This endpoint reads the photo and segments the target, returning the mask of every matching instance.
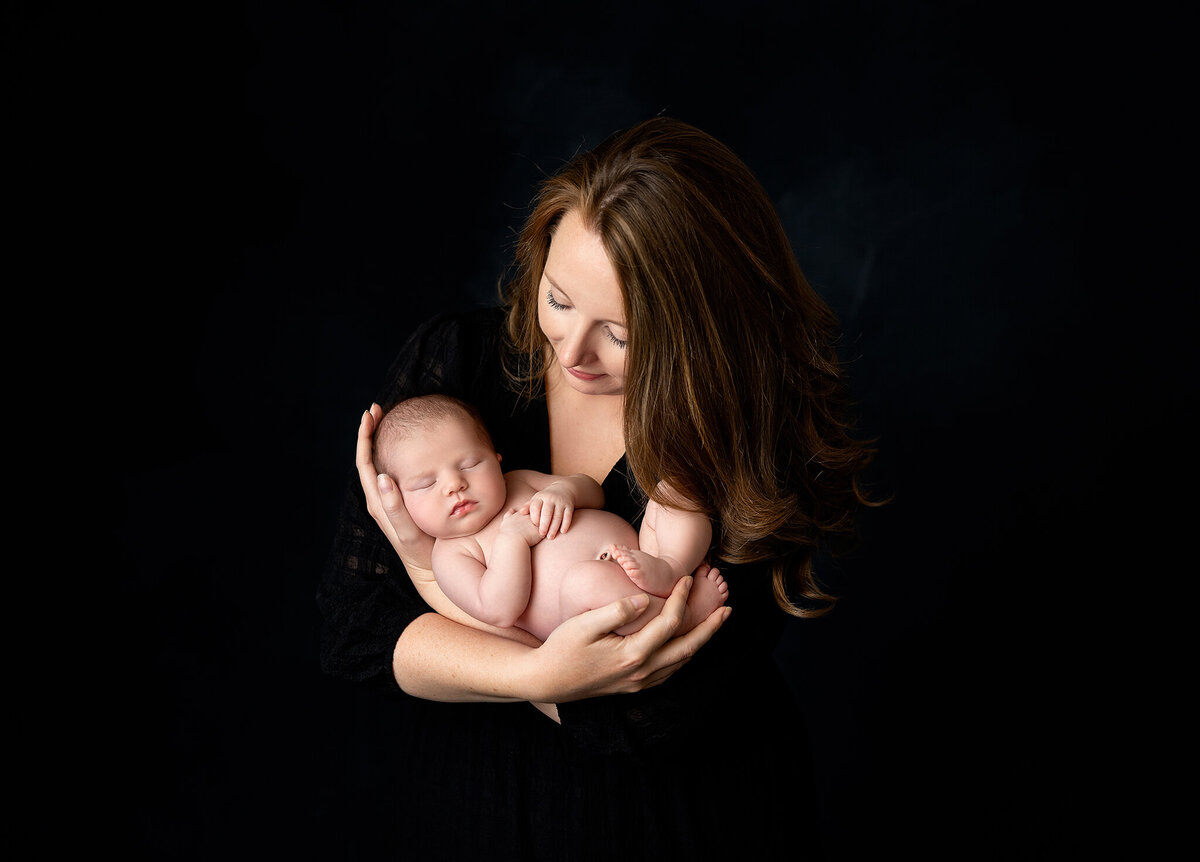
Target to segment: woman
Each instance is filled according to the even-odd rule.
[[[430,540],[413,527],[391,478],[376,475],[369,452],[378,406],[363,416],[358,447],[360,482],[352,484],[319,599],[326,618],[323,663],[328,672],[405,691],[405,787],[399,839],[420,858],[551,859],[634,857],[668,859],[735,851],[813,859],[820,851],[805,732],[771,655],[787,615],[816,615],[832,605],[811,571],[814,552],[828,539],[851,534],[860,497],[855,483],[871,452],[847,435],[833,315],[804,279],[770,200],[745,165],[721,143],[687,124],[659,117],[617,134],[543,183],[519,240],[515,276],[505,288],[503,309],[445,315],[418,329],[391,370],[381,403],[432,390],[456,395],[480,408],[508,468],[591,475],[604,486],[606,507],[636,523],[648,489],[667,487],[711,518],[714,529],[713,559],[729,585],[729,604],[691,632],[674,638],[689,584],[682,582],[660,615],[629,638],[610,633],[643,611],[629,599],[566,621],[542,645],[465,627],[429,611],[405,574],[428,570]]]

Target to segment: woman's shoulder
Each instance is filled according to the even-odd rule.
[[[439,391],[460,395],[459,389],[476,376],[480,368],[498,364],[496,360],[503,348],[504,310],[497,307],[484,307],[442,312],[424,320],[409,335],[388,372],[380,403],[387,403],[417,394]]]
[[[503,308],[488,306],[440,312],[420,323],[409,338],[409,343],[440,343],[450,346],[492,346],[501,342],[506,312]]]

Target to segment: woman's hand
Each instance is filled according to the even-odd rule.
[[[679,580],[660,613],[637,632],[623,637],[612,632],[643,614],[649,599],[644,595],[626,598],[567,620],[552,632],[541,647],[528,653],[526,659],[534,664],[528,674],[537,682],[538,690],[532,700],[545,703],[559,703],[608,694],[635,692],[660,684],[681,667],[709,640],[729,615],[731,608],[719,607],[704,621],[682,636],[674,637],[682,619],[693,579],[689,577]]]
[[[623,636],[612,633],[645,612],[649,597],[642,595],[623,599],[563,621],[540,646],[533,636],[514,628],[504,637],[435,613],[425,614],[413,621],[399,637],[393,657],[393,672],[398,684],[408,694],[426,699],[450,702],[477,701],[529,701],[557,721],[555,704],[608,694],[634,692],[658,685],[686,663],[709,640],[726,619],[730,609],[722,606],[687,634],[674,636],[682,620],[692,578],[679,581],[660,613],[631,635]],[[702,564],[697,571],[702,577],[709,567]]]
[[[372,435],[384,413],[378,404],[372,404],[370,410],[364,412],[358,432],[356,454],[356,464],[366,501],[368,511],[388,539],[410,573],[415,569],[431,570],[431,554],[434,540],[415,525],[407,511],[396,483],[389,476],[377,472],[373,463]]]

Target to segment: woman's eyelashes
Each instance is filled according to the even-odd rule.
[[[556,300],[551,289],[546,292],[546,302],[552,308],[556,310],[564,310],[571,307]],[[604,332],[607,339],[618,348],[625,349],[627,345],[627,341],[616,337],[608,327],[605,327]]]

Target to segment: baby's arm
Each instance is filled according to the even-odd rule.
[[[711,524],[706,514],[694,511],[667,486],[661,485],[659,489],[667,500],[663,504],[652,500],[648,503],[639,534],[639,549],[631,549],[615,545],[610,553],[639,587],[655,595],[667,596],[680,578],[691,574],[706,557],[710,546],[712,533]]]
[[[647,506],[639,534],[639,547],[666,563],[673,571],[672,587],[675,580],[691,573],[707,557],[712,535],[711,523],[706,514],[651,501]]]
[[[529,549],[540,541],[541,537],[524,514],[511,509],[504,517],[486,562],[478,551],[478,544],[470,540],[439,541],[433,551],[433,570],[438,584],[446,596],[469,615],[487,624],[500,627],[512,627],[526,609],[531,594],[531,557]]]
[[[537,527],[542,538],[553,538],[560,532],[566,533],[571,525],[574,508],[603,508],[604,496],[601,486],[591,477],[584,474],[559,476],[520,469],[509,474],[515,479],[526,484],[535,492],[522,510],[528,512],[531,523]]]
[[[535,647],[541,644],[540,640],[522,629],[514,627],[501,627],[490,625],[470,615],[446,595],[431,571],[414,569],[410,572],[410,576],[418,592],[426,603],[441,616],[467,626],[518,641]]]

